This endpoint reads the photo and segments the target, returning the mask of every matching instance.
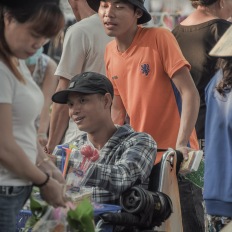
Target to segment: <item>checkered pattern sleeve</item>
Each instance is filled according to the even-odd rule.
[[[144,133],[134,133],[128,140],[128,138],[117,146],[111,144],[116,144],[117,140],[111,139],[107,147],[103,152],[103,157],[106,157],[106,159],[101,160],[101,162],[95,165],[93,173],[88,181],[88,185],[97,186],[94,192],[94,196],[95,201],[102,202],[102,200],[98,200],[98,198],[106,197],[104,198],[107,199],[107,190],[109,195],[115,195],[119,196],[122,192],[133,186],[137,184],[141,184],[146,182],[149,176],[154,163],[154,161],[156,154],[156,144],[154,140],[148,135]],[[109,149],[113,146],[116,149]]]

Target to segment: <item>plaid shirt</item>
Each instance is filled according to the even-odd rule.
[[[93,186],[93,200],[98,203],[109,203],[113,204],[118,203],[119,198],[121,193],[126,190],[135,185],[147,183],[156,155],[156,151],[157,147],[155,142],[150,135],[143,133],[137,133],[128,125],[118,127],[115,133],[108,141],[100,151],[100,160],[92,166],[93,172],[87,181],[85,186]],[[78,148],[85,144],[89,143],[87,136],[87,134],[82,134],[74,143]]]

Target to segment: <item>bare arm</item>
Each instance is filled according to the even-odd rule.
[[[37,146],[38,150],[37,162],[36,160],[37,165],[40,169],[41,170],[45,172],[49,173],[49,175],[55,179],[60,183],[65,183],[65,179],[63,177],[61,172],[56,166],[54,163],[43,150],[40,144],[38,142]]]
[[[42,183],[45,178],[45,174],[43,173],[37,168],[32,163],[25,154],[24,152],[14,139],[12,131],[13,131],[11,119],[12,117],[11,108],[11,104],[6,104],[0,103],[0,110],[1,111],[0,118],[0,130],[3,136],[0,136],[0,162],[3,166],[17,175],[22,178],[33,182],[34,183]]]
[[[112,119],[115,124],[122,125],[124,124],[126,115],[126,110],[123,104],[122,100],[120,96],[114,96],[112,108],[111,115]]]
[[[48,142],[46,146],[46,149],[48,153],[52,153],[56,145],[60,144],[63,137],[68,126],[69,119],[68,106],[65,104],[61,104],[53,103],[52,105],[52,109],[50,121],[50,125]],[[67,89],[69,84],[69,80],[65,78],[61,77],[60,77],[56,92],[62,90]]]
[[[57,66],[54,60],[50,59],[48,63],[42,87],[42,93],[43,91],[45,102],[44,100],[44,105],[41,112],[40,117],[40,121],[38,131],[38,139],[41,145],[44,146],[47,144],[47,134],[49,125],[50,115],[50,107],[52,103],[51,96],[52,98],[52,95],[55,91],[58,84],[58,78],[55,77],[54,74],[55,71]]]
[[[189,140],[190,136],[194,129],[198,114],[199,110],[200,101],[199,94],[196,88],[189,71],[187,67],[183,67],[175,73],[174,74],[172,78],[173,81],[175,85],[180,93],[182,100],[182,109],[180,125],[178,136],[176,144],[176,148],[180,150],[181,147],[187,147],[187,144]],[[186,155],[188,151],[185,152],[182,148],[182,152]]]
[[[13,135],[12,118],[12,111],[11,104],[0,103],[0,130],[3,136],[0,137],[0,162],[3,167],[15,174],[22,179],[24,179],[36,184],[40,184],[44,183],[47,178],[46,174],[42,171],[35,165],[29,159],[21,148],[16,142]],[[57,181],[52,178],[50,178],[46,185],[40,188],[40,190],[46,201],[50,204],[56,206],[66,206],[63,198],[63,185],[59,184]]]

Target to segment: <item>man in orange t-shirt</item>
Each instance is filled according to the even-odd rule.
[[[143,6],[143,1],[139,0],[126,0],[129,2],[110,0],[104,1],[92,0],[88,0],[88,5],[97,11],[99,7],[99,15],[103,22],[107,35],[114,37],[116,38],[107,45],[105,54],[106,70],[107,76],[112,82],[114,86],[115,94],[112,110],[112,115],[113,121],[117,124],[124,124],[126,112],[130,119],[131,126],[137,131],[145,132],[151,134],[158,144],[158,148],[167,148],[172,147],[181,151],[186,158],[190,147],[198,150],[198,145],[196,135],[194,129],[199,108],[199,94],[192,80],[189,70],[190,66],[183,56],[178,45],[172,33],[165,29],[161,28],[143,28],[137,25],[145,23],[151,19],[150,15]],[[159,162],[162,154],[158,154],[156,162]]]
[[[121,124],[123,123],[126,111],[130,119],[130,125],[137,131],[142,131],[151,134],[158,144],[158,148],[167,148],[171,147],[176,148],[184,147],[187,145],[196,149],[198,148],[196,134],[192,133],[189,140],[189,136],[193,130],[195,121],[194,116],[198,108],[198,100],[194,105],[195,88],[190,85],[189,72],[190,65],[183,57],[173,36],[166,29],[148,28],[138,27],[136,34],[130,47],[123,52],[118,51],[115,40],[107,45],[105,57],[107,75],[113,83],[116,97],[113,107],[114,122]],[[180,90],[187,99],[183,99],[184,103],[188,102],[188,116],[184,110],[181,113],[182,100]],[[185,119],[182,123],[182,128],[185,128],[186,133],[180,132],[178,145],[177,141],[181,120],[180,114],[184,113]],[[121,116],[117,117],[115,108],[118,107],[118,102],[121,108],[119,112],[123,112]],[[159,162],[162,154],[160,152],[155,162]],[[189,102],[191,93],[194,102]],[[188,144],[188,138],[190,143]]]

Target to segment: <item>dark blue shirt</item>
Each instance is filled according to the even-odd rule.
[[[225,96],[220,95],[216,88],[216,86],[222,78],[222,72],[220,69],[208,84],[205,91],[207,112],[206,114],[205,135],[205,165],[204,188],[204,198],[206,206],[206,210],[208,214],[213,215],[232,217],[232,91],[225,91]]]

